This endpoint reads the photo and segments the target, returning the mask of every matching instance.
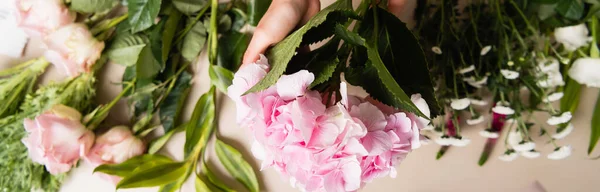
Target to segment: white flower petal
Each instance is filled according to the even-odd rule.
[[[498,132],[493,132],[486,129],[487,130],[483,130],[479,132],[479,135],[483,136],[482,137],[494,139],[498,138],[499,136]]]
[[[471,142],[471,140],[465,137],[460,138],[454,137],[452,137],[451,143],[453,146],[462,147],[466,146],[467,145]]]
[[[560,160],[565,158],[571,155],[572,150],[571,146],[563,146],[556,149],[551,153],[547,155],[548,160],[549,159],[556,160]]]
[[[478,116],[478,117],[466,120],[466,123],[469,125],[475,125],[481,123],[485,120],[483,116]]]
[[[459,73],[462,74],[464,74],[472,71],[475,70],[475,66],[474,65],[470,65],[470,66],[460,69],[459,68]]]
[[[479,106],[485,106],[489,103],[487,101],[475,99],[473,98],[470,99],[471,104]]]
[[[442,54],[442,51],[440,47],[436,46],[435,46],[431,48],[432,51],[437,54],[440,55]]]
[[[572,116],[571,112],[565,112],[560,115],[550,117],[547,121],[547,124],[552,125],[556,125],[569,122],[571,120]]]
[[[520,153],[521,155],[522,156],[523,156],[530,159],[538,158],[542,154],[534,150],[529,150],[531,151],[525,151]]]
[[[600,88],[600,58],[580,58],[575,61],[569,70],[568,73],[570,77],[579,83],[592,87]]]
[[[435,139],[434,141],[438,144],[443,146],[447,146],[452,145],[453,141],[454,142],[452,137],[447,136],[443,135],[444,136],[441,136]]]
[[[506,153],[498,157],[500,160],[510,162],[510,161],[514,161],[518,156],[519,155],[515,152],[508,152],[510,153]]]
[[[562,92],[555,92],[548,95],[548,96],[543,99],[543,100],[545,103],[549,103],[560,100],[564,95],[564,93]]]
[[[548,58],[538,60],[538,67],[542,73],[559,72],[559,64],[558,60],[552,57],[546,57]]]
[[[559,132],[557,133],[552,135],[552,138],[557,139],[561,139],[566,137],[567,136],[573,131],[574,127],[572,123],[569,123],[566,127]]]
[[[507,142],[510,146],[514,146],[519,144],[523,139],[523,138],[520,132],[515,131],[511,131],[508,135]]]
[[[468,84],[474,87],[479,88],[480,88],[487,83],[488,77],[489,76],[485,76],[478,80],[468,81],[467,82]]]
[[[420,130],[433,131],[434,130],[434,126],[432,125],[428,125],[426,126],[422,129]]]
[[[504,77],[504,78],[512,80],[518,78],[519,76],[519,72],[505,69],[501,69],[500,71],[501,73]]]
[[[510,115],[514,114],[515,111],[512,108],[504,106],[498,105],[497,105],[493,107],[492,110],[495,113],[505,115]]]
[[[451,103],[450,105],[452,109],[457,110],[462,110],[466,108],[470,105],[470,101],[469,98],[463,98],[461,99],[452,99]]]
[[[588,37],[589,32],[584,22],[582,24],[557,28],[554,31],[554,36],[556,41],[562,44],[567,50],[572,51],[576,50],[580,47],[585,46],[589,41],[589,35]]]
[[[565,83],[560,72],[552,72],[545,74],[546,76],[542,79],[538,80],[538,85],[543,88],[551,88],[565,85]]]
[[[483,56],[487,54],[491,49],[492,48],[489,44],[488,46],[483,47],[480,52],[480,55]]]
[[[516,144],[518,145],[513,145],[514,150],[518,152],[521,152],[533,150],[535,148],[536,144],[530,141],[527,141],[527,142]]]

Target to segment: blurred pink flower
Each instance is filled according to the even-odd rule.
[[[14,14],[16,19],[17,25],[25,31],[30,37],[43,37],[63,26],[74,22],[76,14],[69,11],[66,5],[64,5],[62,0],[8,0],[14,3]]]
[[[268,71],[268,62],[263,55],[257,63],[244,65],[235,75],[233,83],[228,89],[228,95],[236,104],[239,123],[241,127],[248,128],[253,132],[255,140],[252,145],[252,154],[262,161],[261,169],[273,167],[294,186],[306,191],[356,191],[365,183],[375,178],[389,175],[393,177],[397,174],[394,166],[402,160],[414,148],[418,147],[420,138],[419,130],[423,128],[429,123],[427,119],[386,106],[369,98],[363,99],[346,94],[345,83],[341,83],[339,92],[341,96],[338,103],[332,102],[325,104],[330,93],[321,93],[307,89],[314,79],[314,75],[306,70],[301,70],[293,74],[282,76],[275,85],[263,91],[242,96],[242,94],[263,78]],[[422,112],[429,115],[427,104],[418,94],[411,98]]]
[[[107,132],[97,137],[95,143],[85,158],[89,162],[95,167],[104,164],[119,164],[135,156],[142,155],[145,151],[146,147],[143,141],[135,136],[127,126],[117,126],[112,128]],[[97,173],[101,177],[112,182],[114,185],[120,181],[120,177],[107,175],[101,173]]]
[[[52,174],[58,174],[67,172],[76,164],[80,157],[84,156],[88,152],[94,141],[94,135],[92,131],[87,130],[85,126],[81,124],[81,114],[75,109],[62,105],[56,105],[51,109],[39,115],[32,120],[28,119],[24,119],[24,127],[29,134],[22,141],[28,149],[29,156],[35,162],[45,165],[47,170]]]
[[[104,47],[104,43],[95,39],[84,24],[69,24],[49,34],[45,39],[45,43],[48,49],[44,54],[47,60],[53,64],[65,74],[71,77],[77,76],[83,72],[90,72],[94,63],[98,60]]]

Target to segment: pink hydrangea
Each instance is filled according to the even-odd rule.
[[[302,70],[293,74],[281,76],[275,85],[263,91],[244,95],[242,94],[263,78],[269,70],[267,58],[262,57],[255,63],[245,65],[235,74],[232,85],[228,89],[228,95],[237,105],[237,121],[241,127],[251,129],[255,139],[252,145],[252,153],[258,159],[262,160],[261,170],[270,167],[274,168],[294,186],[306,191],[354,191],[375,178],[391,175],[393,178],[396,174],[395,166],[413,149],[418,147],[420,138],[419,130],[423,128],[429,123],[427,119],[386,106],[369,98],[364,99],[347,95],[345,82],[341,84],[339,93],[342,97],[339,102],[326,105],[326,98],[331,94],[308,90],[309,85],[314,81],[314,75],[306,70]],[[429,112],[427,104],[419,95],[413,95],[412,100],[427,116]]]

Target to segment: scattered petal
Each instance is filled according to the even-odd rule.
[[[564,146],[556,148],[553,152],[547,155],[547,158],[553,160],[560,160],[565,158],[571,155],[572,150],[571,146],[567,146],[569,145],[565,146]]]
[[[442,54],[442,51],[440,47],[436,46],[435,46],[431,48],[432,51],[437,54],[440,55]]]
[[[480,52],[480,55],[483,56],[487,54],[491,49],[492,48],[489,44],[488,46],[483,47]]]
[[[505,69],[501,69],[500,71],[501,73],[504,77],[504,78],[512,80],[518,78],[519,76],[519,72]]]
[[[475,70],[475,66],[474,65],[470,65],[470,66],[460,69],[459,68],[459,73],[462,74],[468,73],[474,70]]]
[[[514,114],[515,111],[511,108],[506,106],[497,105],[492,108],[492,110],[495,114],[496,113],[504,115],[510,115]]]

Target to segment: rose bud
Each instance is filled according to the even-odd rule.
[[[74,22],[76,15],[75,13],[69,11],[66,5],[63,4],[62,0],[8,0],[14,2],[13,10],[16,20],[17,25],[25,31],[30,37],[42,37],[52,32],[61,27]]]

